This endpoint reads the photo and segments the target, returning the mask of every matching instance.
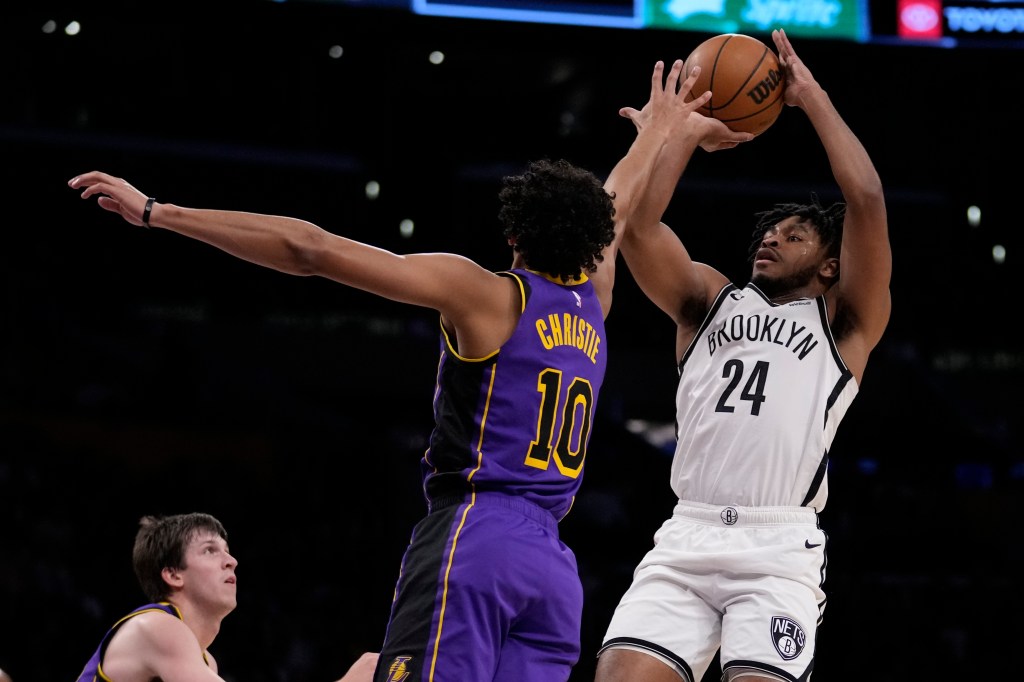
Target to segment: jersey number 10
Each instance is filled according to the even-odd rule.
[[[531,444],[525,460],[526,465],[544,470],[548,469],[552,457],[560,472],[570,478],[577,478],[583,469],[590,432],[594,399],[593,388],[588,380],[577,377],[570,383],[563,398],[561,387],[563,373],[554,369],[547,369],[540,373],[537,386],[541,401],[537,424],[537,437]],[[555,433],[556,417],[561,410],[560,429]]]

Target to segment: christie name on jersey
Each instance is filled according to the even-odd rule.
[[[561,315],[557,314],[550,314],[545,317],[536,319],[535,324],[541,342],[545,349],[550,350],[560,346],[567,346],[574,347],[581,351],[595,364],[601,345],[601,339],[597,330],[586,320],[576,315],[566,313]]]
[[[757,315],[748,316],[735,315],[709,331],[706,336],[709,347],[709,354],[713,355],[717,349],[745,338],[750,341],[772,343],[788,348],[802,360],[818,343],[812,332],[807,331],[807,327],[793,321],[778,317]]]

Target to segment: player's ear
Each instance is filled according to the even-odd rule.
[[[825,259],[819,269],[819,275],[824,278],[833,282],[839,278],[840,266],[839,258],[832,257]]]
[[[162,577],[165,582],[172,587],[181,587],[183,584],[183,578],[182,573],[179,569],[168,567],[164,567],[161,572]]]

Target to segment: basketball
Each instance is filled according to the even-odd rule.
[[[734,131],[761,134],[775,122],[783,107],[784,76],[775,53],[762,41],[747,35],[730,33],[715,36],[698,45],[685,60],[684,75],[688,75],[694,66],[701,66],[701,72],[687,99],[711,90],[711,98],[698,112],[719,119]]]

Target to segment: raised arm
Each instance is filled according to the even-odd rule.
[[[697,147],[710,151],[731,148],[754,137],[750,134],[733,132],[722,122],[699,114],[696,110],[711,93],[693,93],[697,96],[689,104],[685,100],[699,72],[691,73],[676,91],[682,61],[677,61],[663,83],[661,70],[656,68],[652,81],[651,98],[642,110],[624,107],[619,114],[632,120],[638,130],[638,141],[649,127],[665,130],[665,141],[649,170],[649,177],[643,191],[638,192],[621,247],[624,258],[638,284],[647,296],[679,325],[687,322],[686,312],[694,300],[707,301],[709,291],[716,292],[726,281],[716,270],[693,262],[679,237],[661,219],[676,189],[680,178]]]
[[[603,251],[604,259],[592,277],[606,315],[611,305],[611,291],[614,280],[616,256],[624,235],[637,220],[644,220],[642,213],[651,210],[646,206],[652,200],[645,195],[655,188],[651,183],[654,170],[663,151],[677,131],[680,119],[703,104],[709,98],[709,92],[687,104],[682,97],[674,99],[679,111],[674,112],[665,104],[664,63],[659,60],[655,65],[652,77],[651,98],[642,113],[636,110],[637,135],[626,154],[611,171],[604,185],[605,190],[612,195],[615,208],[615,240]],[[669,70],[668,79],[674,86],[679,83],[683,65],[678,59]],[[688,92],[700,71],[688,75],[681,85]]]
[[[839,341],[846,361],[859,379],[867,360],[867,356],[880,339],[888,322],[891,309],[890,287],[892,256],[888,234],[887,213],[881,180],[865,148],[840,115],[827,94],[797,55],[784,31],[778,30],[772,34],[786,78],[785,100],[787,105],[798,107],[804,111],[823,144],[836,182],[846,203],[841,252],[839,280],[827,294],[835,315],[843,315]]]

